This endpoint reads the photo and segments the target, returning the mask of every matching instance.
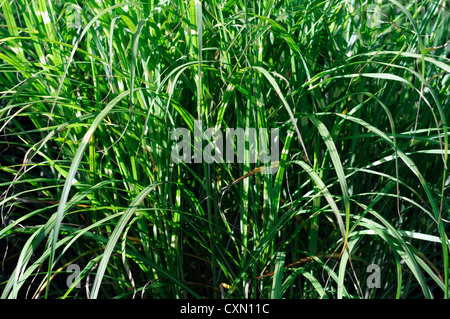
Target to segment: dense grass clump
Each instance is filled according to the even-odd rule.
[[[5,0],[0,8],[0,292],[2,298],[411,298],[447,298],[449,293],[449,224],[448,123],[450,112],[450,1],[357,0],[317,1],[172,0],[135,2],[109,1]],[[279,161],[273,162],[274,174],[263,174],[269,166],[251,160],[252,143],[244,142],[244,161],[173,162],[174,130],[184,128],[191,133],[208,128],[223,132],[231,128],[267,129],[266,138],[255,140],[258,145],[270,145],[270,133],[279,130]],[[203,140],[202,149],[212,145]],[[193,153],[197,142],[191,139]]]

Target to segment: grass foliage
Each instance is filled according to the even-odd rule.
[[[253,1],[237,0],[85,1],[7,0],[0,3],[0,261],[0,293],[3,298],[447,298],[449,293],[449,224],[448,123],[450,112],[450,1],[441,0]],[[201,129],[264,128],[280,130],[280,157],[277,174],[261,174],[261,163],[251,163],[249,143],[245,143],[244,163],[174,163],[171,158],[173,129],[182,127],[194,134],[196,120],[201,120]]]

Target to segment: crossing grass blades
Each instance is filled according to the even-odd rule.
[[[448,123],[450,112],[450,2],[441,0],[331,1],[228,0],[148,1],[81,1],[9,0],[0,3],[0,40],[0,293],[2,298],[137,298],[213,298],[358,299],[449,298],[449,212]],[[171,156],[174,141],[171,134],[176,128],[185,128],[193,135],[197,120],[205,129],[249,128],[279,130],[280,156],[275,174],[262,174],[267,165],[250,161],[251,145],[246,142],[243,162],[173,163]]]

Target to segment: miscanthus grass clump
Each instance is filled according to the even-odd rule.
[[[450,2],[437,0],[238,1],[78,1],[6,0],[0,4],[0,294],[4,298],[447,298],[449,293],[449,224],[448,123],[450,111]],[[173,161],[174,132],[182,127],[193,136],[196,129],[219,131],[241,128],[267,132],[251,143],[246,139],[240,161]],[[272,131],[279,131],[279,159],[266,164],[250,160],[255,145],[270,147]],[[189,142],[204,149],[213,145],[204,139]],[[276,168],[272,174],[264,170]]]

